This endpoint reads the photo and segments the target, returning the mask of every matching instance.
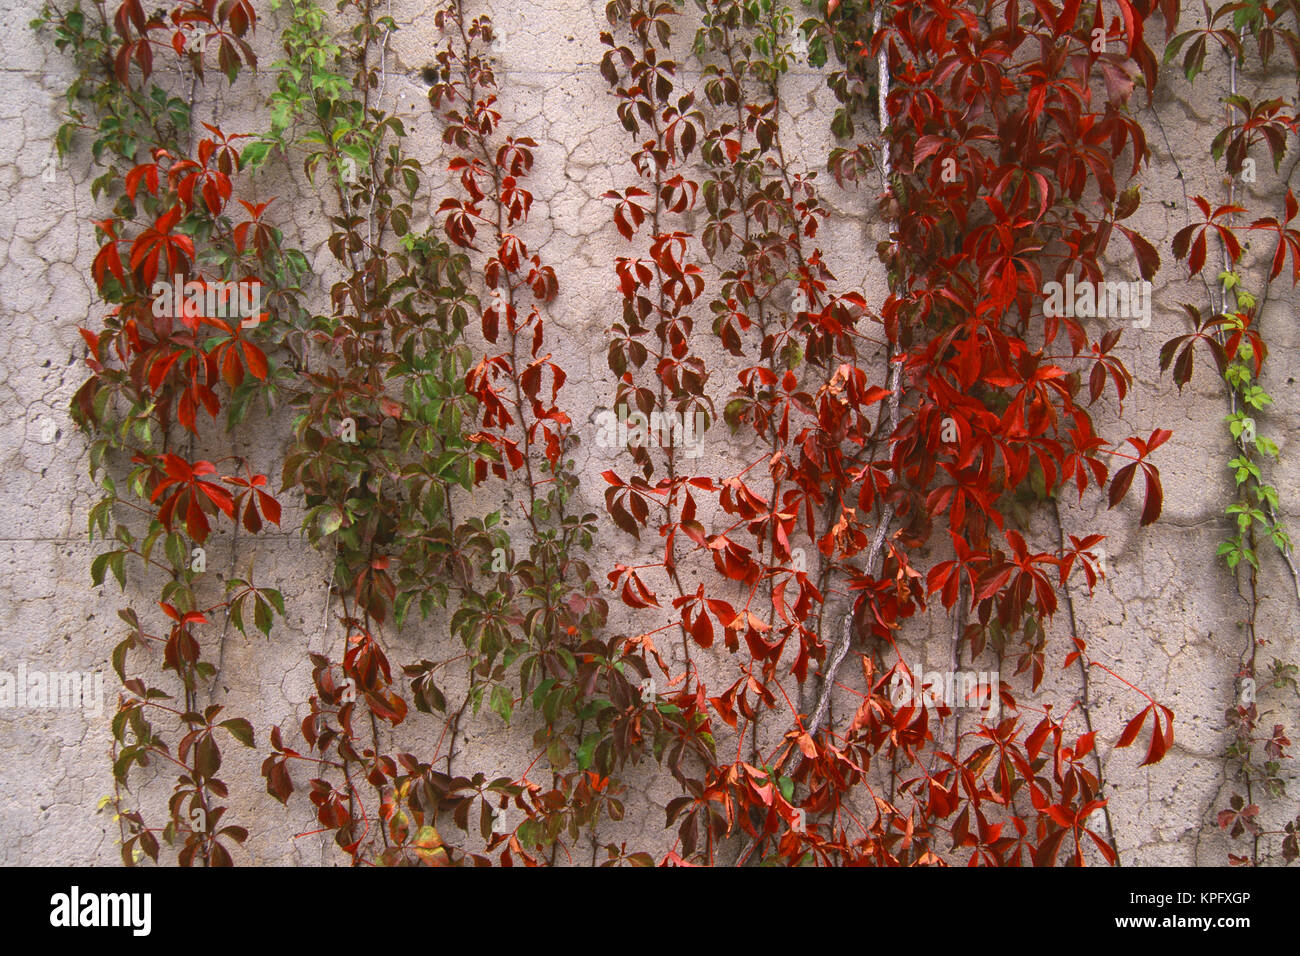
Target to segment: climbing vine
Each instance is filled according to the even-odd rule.
[[[993,691],[1004,718],[980,723],[943,750],[937,730],[953,709],[891,702],[886,687],[906,666],[895,637],[935,592],[954,616],[953,652],[1005,654],[1021,641],[1016,669],[1037,689],[1046,668],[1046,629],[1071,570],[1095,580],[1089,551],[1101,536],[1071,537],[1072,547],[1034,549],[1010,521],[1066,486],[1109,488],[1112,507],[1144,476],[1143,525],[1159,515],[1163,491],[1151,456],[1170,436],[1160,428],[1117,447],[1095,434],[1088,408],[1112,385],[1121,401],[1131,378],[1114,351],[1118,329],[1091,340],[1081,323],[1043,312],[1044,274],[1100,280],[1099,258],[1112,231],[1128,239],[1148,280],[1159,262],[1148,241],[1121,223],[1139,206],[1136,186],[1119,191],[1109,169],[1130,148],[1134,176],[1147,155],[1142,129],[1122,111],[1140,74],[1154,81],[1155,61],[1137,33],[1123,37],[1118,17],[1107,30],[1128,52],[1091,55],[1094,34],[1076,12],[991,5],[982,14],[1007,17],[1007,30],[982,34],[972,12],[901,4],[882,22],[869,7],[831,2],[802,27],[814,58],[836,49],[844,68],[828,79],[841,104],[833,129],[847,139],[870,97],[877,51],[885,55],[885,143],[838,147],[828,163],[841,183],[861,181],[874,165],[885,175],[881,209],[893,228],[881,251],[892,293],[874,316],[859,293],[831,294],[832,272],[804,242],[817,235],[821,207],[809,180],[792,178],[780,139],[779,78],[790,56],[791,15],[765,3],[707,3],[695,50],[707,56],[704,89],[709,105],[735,110],[711,129],[665,55],[676,10],[670,3],[616,1],[607,6],[608,21],[630,34],[630,46],[605,33],[602,69],[619,102],[618,117],[642,145],[631,161],[647,185],[614,192],[616,225],[628,240],[647,224],[651,261],[619,259],[625,321],[612,327],[610,367],[621,378],[616,402],[634,389],[633,369],[653,360],[660,389],[636,389],[644,416],[673,412],[704,391],[705,377],[685,378],[692,323],[682,315],[705,288],[688,259],[690,239],[664,222],[705,196],[704,251],[717,260],[735,238],[742,265],[722,272],[722,295],[709,305],[724,349],[745,356],[741,334],[757,327],[762,364],[741,370],[726,416],[734,431],[753,434],[763,449],[722,482],[681,474],[669,446],[665,477],[653,486],[645,449],[637,449],[645,478],[605,473],[610,516],[634,536],[663,508],[664,556],[655,564],[619,567],[611,579],[631,608],[659,607],[652,572],[666,576],[680,633],[707,649],[716,619],[742,673],[726,692],[709,698],[694,667],[670,678],[681,698],[738,730],[735,758],[715,760],[667,809],[685,855],[713,862],[715,844],[738,830],[749,836],[742,860],[761,848],[780,861],[924,863],[961,846],[978,862],[1055,862],[1062,847],[1080,864],[1085,843],[1115,863],[1115,846],[1089,827],[1104,803],[1098,777],[1084,762],[1095,745],[1095,730],[1067,739],[1064,714],[1026,724],[1008,687]],[[741,585],[740,605],[679,586],[678,534],[712,556],[718,576]],[[863,642],[861,702],[844,732],[824,723],[838,667],[854,641]],[[1145,703],[1118,741],[1130,745],[1149,716],[1153,725],[1146,763],[1158,761],[1172,743],[1172,712],[1138,690]],[[768,753],[742,758],[745,737],[767,709],[789,712],[789,726]],[[821,607],[829,593],[855,595],[834,653],[827,657]],[[918,570],[910,553],[929,542],[935,522],[945,522],[954,558]],[[791,541],[799,531],[817,546],[827,568],[819,588],[795,562]],[[811,660],[820,663],[821,692],[813,708],[796,708],[781,679],[804,685]],[[697,518],[696,491],[714,492],[730,526],[712,534]],[[1071,633],[1063,664],[1111,672]],[[700,186],[680,172],[697,141],[714,176]],[[1102,213],[1089,217],[1079,207],[1089,185],[1101,192]],[[1106,95],[1094,112],[1091,76],[1105,79]],[[771,297],[786,282],[789,308],[776,310]],[[1083,60],[1072,74],[1060,69],[1075,47]],[[1072,372],[1047,352],[1060,339]],[[653,330],[658,349],[636,348],[636,339]],[[800,650],[782,666],[786,641],[795,635]],[[852,803],[859,784],[872,797],[863,808]],[[1029,346],[1030,325],[1041,329],[1041,346]],[[878,371],[863,368],[874,344]],[[997,120],[1001,140],[982,124]]]
[[[92,137],[91,154],[103,169],[90,190],[112,207],[94,224],[100,245],[91,272],[105,310],[100,329],[83,328],[89,376],[72,401],[73,418],[91,437],[88,462],[103,495],[89,511],[88,535],[106,545],[90,564],[96,586],[111,572],[125,594],[129,578],[153,597],[118,611],[128,631],[110,655],[122,685],[113,724],[114,805],[124,862],[158,858],[165,842],[181,864],[227,865],[249,830],[226,819],[228,786],[218,775],[227,740],[255,746],[253,727],[245,717],[223,717],[224,706],[211,701],[228,623],[269,633],[274,612],[285,613],[279,591],[232,574],[223,587],[205,573],[218,519],[252,534],[280,521],[281,506],[245,456],[234,454],[212,461],[194,457],[195,443],[225,411],[228,427],[240,421],[257,395],[269,396],[274,378],[265,327],[290,292],[298,265],[265,243],[261,207],[234,198],[243,138],[206,123],[195,133],[191,101],[158,82],[153,56],[173,54],[199,79],[211,56],[231,84],[256,61],[246,39],[257,17],[243,1],[216,8],[187,4],[149,14],[130,0],[111,19],[47,3],[34,25],[71,57],[79,72],[68,92],[69,117],[56,138],[63,153],[82,132]],[[146,810],[143,792],[157,777],[175,775],[162,826]]]
[[[1193,331],[1167,341],[1161,352],[1161,369],[1171,368],[1180,391],[1192,378],[1195,346],[1207,349],[1227,387],[1229,411],[1226,420],[1234,454],[1228,463],[1236,493],[1225,509],[1234,531],[1216,550],[1234,576],[1247,609],[1235,700],[1224,714],[1232,737],[1225,755],[1231,770],[1232,792],[1214,818],[1231,839],[1245,839],[1246,853],[1228,853],[1231,864],[1259,865],[1268,854],[1261,847],[1266,836],[1281,836],[1281,857],[1286,864],[1300,858],[1300,817],[1285,822],[1281,830],[1267,831],[1260,823],[1261,798],[1285,798],[1289,741],[1284,723],[1260,723],[1270,712],[1260,710],[1258,695],[1262,690],[1296,691],[1296,666],[1274,658],[1266,675],[1258,658],[1260,648],[1271,642],[1258,631],[1262,567],[1259,547],[1269,541],[1290,569],[1300,601],[1300,578],[1290,537],[1282,521],[1279,490],[1266,479],[1265,470],[1281,456],[1277,444],[1258,430],[1274,401],[1262,377],[1268,349],[1261,332],[1261,320],[1271,284],[1283,274],[1290,259],[1292,286],[1300,279],[1300,232],[1293,225],[1300,205],[1288,184],[1277,214],[1254,219],[1245,229],[1265,233],[1268,261],[1248,253],[1250,242],[1239,235],[1247,185],[1255,183],[1263,150],[1277,174],[1290,142],[1300,132],[1293,106],[1280,97],[1253,101],[1238,91],[1238,81],[1245,78],[1247,43],[1253,43],[1261,71],[1267,69],[1278,39],[1291,51],[1293,66],[1300,76],[1300,41],[1294,29],[1297,10],[1289,4],[1206,7],[1206,23],[1173,36],[1165,50],[1166,63],[1182,54],[1182,71],[1190,83],[1202,72],[1213,41],[1229,61],[1224,123],[1210,142],[1213,160],[1224,163],[1226,195],[1218,206],[1202,195],[1192,197],[1188,213],[1199,217],[1175,234],[1172,252],[1187,265],[1189,277],[1203,276],[1210,315],[1190,303],[1183,306]],[[1205,279],[1214,241],[1221,249],[1222,267],[1213,286]],[[1249,289],[1256,280],[1263,286],[1258,295]]]

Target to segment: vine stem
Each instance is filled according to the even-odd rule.
[[[1081,682],[1080,707],[1087,732],[1092,734],[1093,728],[1090,712],[1090,683],[1082,652],[1075,656]],[[1115,854],[1115,866],[1122,866],[1116,840],[1108,801],[1102,808],[1106,825],[1108,842]],[[1079,641],[1078,626],[1072,594],[1067,583],[1063,589],[1072,637]],[[1065,542],[1059,498],[1052,496],[1052,511],[1055,521],[1059,551],[1063,553],[1065,549]],[[1099,792],[1104,785],[1104,774],[1099,750],[1095,745],[1092,749],[1093,760],[1097,775]]]
[[[852,615],[846,615],[843,630],[823,679],[823,687],[807,729],[810,735],[816,733],[827,714],[837,672],[848,652],[851,642]],[[890,77],[885,50],[883,44],[877,56],[878,90],[877,106],[878,120],[882,136],[888,124],[887,100],[890,88]],[[895,344],[891,349],[890,392],[889,401],[891,430],[896,431],[899,424],[899,409],[901,397],[901,350]],[[896,512],[894,505],[887,505],[884,510],[872,540],[865,563],[867,573],[872,573],[882,553],[887,534]],[[890,189],[889,180],[891,169],[888,147],[882,143],[881,154],[881,171],[886,190]],[[873,15],[873,35],[878,34],[883,22],[883,8],[878,4]]]
[[[831,698],[836,684],[836,676],[851,647],[853,614],[846,614],[842,631],[822,676],[822,687],[814,710],[805,729],[809,735],[815,735],[829,712]],[[888,399],[891,434],[898,429],[901,392],[902,351],[895,343],[890,349],[890,394]],[[871,542],[864,565],[867,572],[871,573],[883,551],[889,528],[896,514],[895,505],[885,505]],[[876,59],[879,80],[878,121],[882,134],[886,127],[888,115],[886,105],[889,88],[889,75],[887,62],[883,49]],[[881,166],[885,189],[889,189],[890,166],[887,147],[882,145]],[[750,840],[738,857],[738,863],[742,863],[750,857],[762,838],[758,837]],[[878,6],[873,17],[873,30],[878,31],[882,23],[882,11]],[[778,766],[784,763],[784,756]]]
[[[1152,116],[1165,142],[1169,157],[1176,170],[1183,194],[1186,223],[1191,224],[1190,206],[1191,202],[1187,188],[1187,180],[1160,116],[1159,111],[1151,109]],[[1292,548],[1277,548],[1293,579],[1297,601],[1300,602],[1300,568]],[[1202,272],[1201,279],[1212,309],[1216,315],[1226,311],[1226,292],[1221,306],[1215,295],[1214,290]],[[1229,52],[1230,92],[1236,92],[1236,65],[1235,60]],[[1279,517],[1271,503],[1264,502],[1265,512],[1273,523],[1277,524]],[[1265,287],[1257,306],[1257,314],[1262,316],[1263,307],[1266,301],[1270,283],[1266,282]],[[1230,388],[1228,396],[1230,412],[1234,414],[1237,410],[1236,395]],[[1230,270],[1231,266],[1227,259],[1227,250],[1223,248],[1225,268]],[[1228,202],[1232,203],[1234,198],[1232,186],[1230,183]],[[1238,439],[1237,445],[1240,449],[1243,443]]]
[[[816,733],[827,714],[837,672],[847,655],[852,639],[852,614],[845,616],[843,629],[823,678],[823,686],[815,709],[806,729],[810,735]],[[881,556],[888,531],[896,512],[895,506],[890,505],[885,508],[872,540],[864,566],[868,574],[873,573],[877,560]],[[892,357],[890,407],[891,424],[894,429],[898,428],[899,404],[901,393],[901,361],[900,354],[896,347]]]
[[[877,56],[878,89],[877,106],[878,119],[882,140],[888,124],[888,116],[887,101],[890,90],[890,77],[885,46],[882,44]],[[887,147],[882,142],[881,155],[881,170],[886,189],[889,189],[889,180],[891,173],[891,163]],[[873,15],[873,36],[881,31],[883,20],[883,0],[878,0]]]

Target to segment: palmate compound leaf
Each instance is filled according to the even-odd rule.
[[[1147,766],[1159,762],[1172,746],[1174,741],[1173,722],[1173,713],[1169,708],[1152,702],[1128,722],[1116,744],[1116,748],[1124,748],[1132,745],[1139,735],[1148,715],[1152,715],[1153,725],[1147,755],[1138,766]],[[1163,728],[1160,716],[1161,711],[1164,716],[1164,724]]]

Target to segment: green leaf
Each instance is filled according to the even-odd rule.
[[[285,616],[285,606],[283,596],[279,590],[271,588],[264,588],[260,592],[265,599],[269,600],[281,617]]]
[[[778,785],[783,798],[788,802],[793,801],[794,789],[794,782],[790,777],[778,776]]]
[[[167,535],[165,542],[165,553],[174,568],[182,569],[187,567],[189,554],[185,546],[184,538],[178,533],[172,532]]]
[[[250,722],[243,718],[233,718],[220,722],[219,725],[228,731],[238,740],[246,746],[251,748],[255,747],[253,727]]]
[[[343,517],[341,512],[337,509],[333,508],[327,508],[320,516],[318,520],[318,526],[319,534],[323,537],[327,537],[338,531],[342,524]]]
[[[114,552],[104,552],[93,559],[91,566],[91,574],[93,585],[97,587],[102,585],[104,581],[109,561]]]
[[[416,596],[416,592],[412,591],[403,591],[397,595],[394,605],[394,621],[395,625],[398,629],[402,628],[412,600]]]
[[[109,566],[118,582],[121,589],[125,590],[125,580],[124,563],[126,551],[116,551],[110,553],[109,562]]]
[[[233,601],[229,608],[229,616],[232,623],[241,634],[247,634],[242,614],[244,601],[248,595],[243,595]]]
[[[585,737],[580,746],[577,753],[577,762],[580,770],[585,770],[589,769],[592,763],[595,750],[600,740],[600,736],[599,732],[592,732]]]
[[[570,751],[562,737],[556,736],[549,743],[547,749],[547,757],[552,767],[556,770],[563,770],[568,764],[570,760]]]
[[[499,714],[508,725],[510,722],[513,710],[513,698],[510,688],[505,685],[499,684],[492,688],[490,699],[490,708]]]
[[[242,168],[251,171],[255,171],[264,165],[269,155],[272,143],[264,140],[251,143],[244,148],[240,157],[240,164]]]
[[[360,171],[366,169],[370,163],[370,152],[364,145],[355,143],[345,143],[339,147],[340,151],[347,156],[352,157],[357,163]]]
[[[271,605],[259,596],[255,597],[254,620],[256,627],[269,637],[270,632],[272,625]]]

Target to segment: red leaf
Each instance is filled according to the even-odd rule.
[[[1116,745],[1117,749],[1130,746],[1136,738],[1147,716],[1152,710],[1152,705],[1148,705],[1127,724]]]
[[[1163,494],[1162,487],[1157,469],[1144,463],[1143,472],[1146,479],[1146,490],[1140,524],[1142,526],[1146,526],[1156,521],[1161,513],[1163,501]]]
[[[268,365],[265,355],[258,347],[247,341],[241,341],[241,347],[249,372],[255,376],[258,380],[265,381],[268,373]]]
[[[1113,508],[1127,493],[1131,485],[1136,469],[1136,463],[1130,463],[1117,471],[1113,477],[1109,493],[1109,507]]]

